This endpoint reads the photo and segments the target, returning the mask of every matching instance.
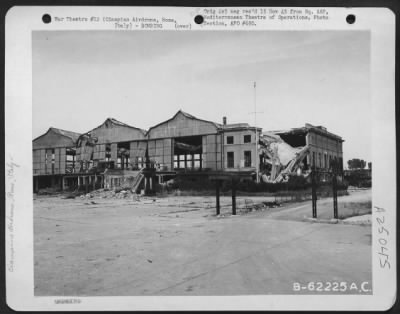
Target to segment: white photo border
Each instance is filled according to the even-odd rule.
[[[170,17],[190,25],[192,31],[213,30],[234,30],[225,27],[196,25],[193,21],[194,16],[202,13],[203,8],[140,7],[12,7],[6,15],[5,86],[5,142],[6,206],[6,288],[7,304],[15,310],[161,310],[359,310],[385,310],[390,308],[396,300],[396,150],[395,123],[395,14],[387,8],[327,8],[330,20],[307,23],[300,21],[270,22],[259,22],[255,30],[369,30],[371,34],[371,98],[373,122],[371,127],[373,175],[372,190],[373,210],[372,237],[373,295],[300,295],[184,296],[73,297],[76,301],[68,304],[54,302],[67,297],[34,297],[33,225],[32,170],[32,31],[51,30],[115,30],[110,23],[58,23],[44,24],[41,17],[45,12],[53,16],[96,16],[100,15],[123,16],[142,16]],[[384,242],[391,266],[383,267],[380,253]],[[382,240],[381,225],[377,218],[383,219],[389,234]],[[354,14],[358,21],[352,25],[345,22],[347,14]]]

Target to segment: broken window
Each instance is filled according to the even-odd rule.
[[[227,152],[227,168],[234,168],[234,152]]]
[[[129,164],[130,146],[130,142],[121,142],[117,144],[117,168],[122,169],[128,169],[130,165]]]
[[[67,148],[66,151],[66,167],[65,172],[68,173],[74,173],[75,171],[76,152],[77,151],[73,148]]]
[[[227,136],[227,144],[233,144],[234,142],[234,137],[232,136]]]
[[[137,157],[137,164],[139,169],[141,169],[145,167],[145,164],[144,157]]]
[[[51,154],[52,154],[51,161],[51,173],[54,174],[55,162],[55,149],[52,149]]]
[[[251,135],[244,135],[244,143],[251,143]]]
[[[110,161],[111,157],[111,144],[106,144],[105,147],[105,159],[106,161]]]
[[[251,151],[244,151],[244,167],[251,167]]]

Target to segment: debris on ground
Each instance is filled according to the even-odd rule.
[[[372,222],[372,218],[371,214],[366,214],[368,215],[364,215],[356,216],[344,219],[340,222],[347,224],[351,224],[370,225]]]
[[[262,202],[266,207],[271,208],[279,207],[283,206],[279,203],[275,201],[265,201],[263,202]]]

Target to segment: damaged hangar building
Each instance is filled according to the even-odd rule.
[[[261,181],[274,183],[287,181],[289,177],[294,175],[308,177],[312,167],[321,170],[329,170],[334,161],[343,168],[342,138],[327,131],[325,127],[307,124],[303,127],[286,130],[263,132],[262,128],[251,126],[246,123],[228,124],[225,116],[221,123],[204,120],[180,110],[169,119],[145,130],[124,123],[111,118],[106,119],[101,125],[82,134],[50,127],[47,132],[33,140],[33,192],[46,188],[65,190],[129,187],[136,191],[144,185],[151,189],[156,180],[160,183],[180,175],[189,174],[202,176],[213,173],[246,173],[256,179],[257,172]],[[146,173],[148,168],[152,169],[150,178]]]

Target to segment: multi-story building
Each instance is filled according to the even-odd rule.
[[[251,127],[248,123],[228,124],[224,123],[221,127],[220,132],[222,134],[223,148],[223,169],[227,171],[248,171],[255,170],[257,165],[259,165],[258,154],[258,142],[256,145],[256,138],[259,139],[261,132],[261,128]],[[256,132],[258,132],[257,137]]]

